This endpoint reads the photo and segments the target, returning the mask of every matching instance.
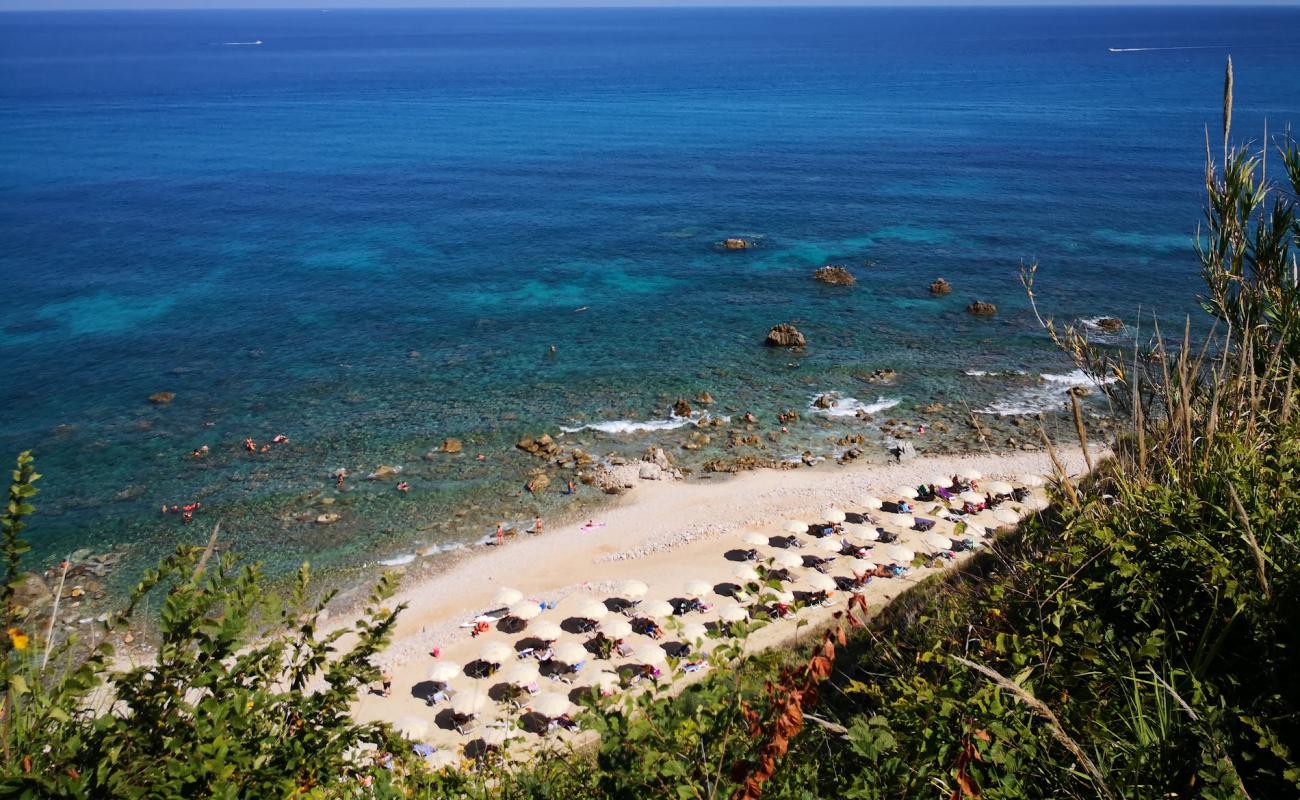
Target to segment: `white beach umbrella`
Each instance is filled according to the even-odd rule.
[[[1015,488],[1009,483],[1004,481],[991,481],[986,484],[984,488],[990,493],[995,496],[1002,495],[1011,495]]]
[[[427,720],[418,717],[410,716],[399,718],[394,726],[395,730],[404,737],[411,740],[420,740],[427,736],[429,728],[429,724]]]
[[[912,559],[918,556],[915,553],[901,545],[881,545],[877,552],[890,561],[904,565],[910,564]]]
[[[863,506],[871,510],[878,510],[882,508],[883,502],[880,498],[871,495],[867,495],[862,498],[861,502]]]
[[[769,543],[769,537],[756,533],[747,533],[742,538],[743,543],[747,545],[756,547],[763,546],[767,546]]]
[[[701,623],[691,623],[684,626],[680,633],[680,638],[686,642],[697,642],[702,641],[708,638],[708,629]]]
[[[929,481],[932,486],[939,488],[947,488],[952,485],[952,476],[945,476],[936,474],[930,477]]]
[[[535,661],[528,660],[526,661],[519,661],[503,670],[499,677],[502,682],[522,687],[534,683],[540,679],[540,673],[538,665]]]
[[[743,607],[734,603],[724,605],[720,606],[718,610],[719,618],[726,622],[740,622],[748,619],[748,611]]]
[[[1009,525],[1014,525],[1019,523],[1020,519],[1020,515],[1014,511],[1008,508],[1000,508],[993,511],[993,516],[998,522]]]
[[[600,632],[606,636],[613,639],[623,639],[631,635],[633,631],[630,623],[623,619],[617,618],[608,618],[600,623],[599,628]]]
[[[1026,473],[1017,477],[1017,481],[1027,487],[1034,488],[1042,486],[1045,482],[1043,477],[1039,475]]]
[[[528,706],[535,712],[549,718],[556,718],[567,713],[573,705],[565,695],[555,692],[544,692],[529,700]]]
[[[915,499],[918,495],[916,488],[911,486],[906,486],[900,485],[894,490],[897,495],[907,499]]]
[[[809,525],[805,522],[798,520],[789,520],[784,524],[783,529],[786,532],[794,534],[804,533],[808,531]]]
[[[462,759],[456,753],[446,750],[438,750],[426,757],[425,762],[428,767],[435,771],[458,768]]]
[[[657,645],[643,645],[635,650],[632,655],[630,660],[635,663],[647,665],[657,665],[665,663],[667,658],[665,651]]]
[[[637,600],[645,596],[648,590],[648,586],[644,582],[637,580],[626,580],[619,583],[615,588],[615,597],[628,600]]]
[[[520,601],[523,596],[521,592],[515,589],[507,587],[501,587],[495,593],[493,599],[494,604],[502,606],[509,606]]]
[[[511,605],[508,609],[509,615],[520,620],[527,621],[536,618],[541,612],[541,607],[536,601],[528,600],[522,600]]]
[[[846,561],[846,566],[856,575],[861,575],[868,572],[872,572],[876,569],[876,565],[872,562],[861,558],[853,558]]]
[[[837,589],[837,585],[833,578],[827,575],[817,572],[813,572],[806,577],[806,583],[817,591],[833,591]]]
[[[983,474],[976,470],[967,468],[961,471],[957,474],[962,478],[969,481],[981,480]]]
[[[791,605],[795,602],[795,598],[792,592],[785,590],[777,590],[771,592],[774,602],[780,603],[786,605]]]
[[[879,533],[875,528],[870,528],[859,533],[858,537],[865,541],[872,542],[879,540]]]
[[[535,638],[550,642],[560,638],[562,634],[562,631],[558,624],[550,620],[541,620],[529,625],[529,635]]]
[[[674,611],[673,606],[669,602],[661,600],[651,600],[643,603],[639,609],[639,615],[652,618],[664,618],[671,617]]]
[[[837,554],[841,553],[843,549],[843,545],[841,541],[833,537],[826,537],[817,541],[817,547],[824,552],[832,554]]]
[[[619,676],[615,673],[603,671],[596,674],[593,685],[603,691],[607,692],[618,691],[621,687],[621,682]]]
[[[743,564],[736,567],[733,571],[733,575],[736,579],[747,583],[759,580],[759,575],[753,566]]]
[[[794,553],[787,551],[782,551],[775,554],[772,559],[774,564],[778,567],[786,569],[792,569],[804,566],[802,557]]]
[[[903,514],[895,515],[894,522],[899,527],[910,530],[915,524],[915,519],[911,515]]]
[[[706,581],[698,580],[693,580],[685,582],[684,589],[686,595],[690,597],[699,598],[706,596],[713,591],[713,586]]]
[[[573,615],[578,618],[585,619],[597,622],[605,618],[609,612],[605,604],[593,598],[588,598],[579,602],[573,610]]]
[[[491,727],[483,730],[479,737],[485,744],[491,747],[502,747],[512,738],[516,738],[519,734],[517,730],[504,727]]]
[[[473,716],[481,712],[488,705],[488,698],[486,694],[477,692],[462,692],[457,694],[452,698],[451,707],[454,713],[461,716]]]
[[[823,516],[828,522],[836,524],[845,522],[846,518],[845,512],[837,508],[831,507],[826,510]]]
[[[492,664],[500,665],[513,658],[516,654],[514,649],[503,641],[492,641],[485,644],[480,648],[479,655],[480,660]]]
[[[554,647],[553,660],[569,666],[573,666],[589,659],[590,655],[587,650],[575,642],[564,642]]]
[[[449,661],[441,661],[431,666],[427,674],[428,679],[440,683],[445,683],[459,676],[462,672],[462,668],[459,664]]]
[[[960,493],[959,498],[965,502],[973,504],[977,504],[983,502],[985,498],[981,493],[968,490]]]
[[[948,537],[937,533],[932,532],[924,534],[922,538],[925,544],[930,547],[941,550],[950,550],[952,546],[952,540]]]

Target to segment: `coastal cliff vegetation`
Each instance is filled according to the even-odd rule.
[[[381,581],[356,628],[324,634],[305,568],[289,598],[268,597],[259,570],[209,546],[180,549],[147,575],[122,612],[102,624],[114,630],[154,596],[160,645],[154,662],[132,666],[118,661],[104,641],[59,641],[20,603],[25,529],[38,479],[29,454],[19,456],[3,520],[5,562],[0,643],[0,794],[9,797],[119,797],[809,798],[1278,798],[1300,793],[1300,388],[1300,291],[1296,260],[1300,247],[1300,151],[1292,138],[1234,147],[1229,67],[1221,141],[1207,142],[1206,207],[1196,244],[1212,332],[1201,340],[1152,328],[1131,351],[1099,349],[1080,332],[1044,319],[1045,332],[1100,384],[1125,431],[1082,481],[1057,473],[1053,508],[998,541],[961,571],[921,585],[870,619],[861,602],[849,602],[829,630],[809,631],[800,647],[748,656],[736,644],[715,647],[710,675],[679,692],[664,686],[613,701],[593,699],[579,721],[600,736],[587,747],[539,751],[527,764],[505,763],[486,750],[469,770],[433,771],[389,726],[355,723],[347,712],[361,688],[379,678],[371,659],[387,643],[399,608],[384,607],[392,585]],[[1035,275],[1023,275],[1032,299]]]

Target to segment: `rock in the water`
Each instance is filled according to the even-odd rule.
[[[678,398],[672,408],[672,415],[685,418],[690,416],[692,412],[692,408],[689,402],[683,398]]]
[[[823,409],[830,409],[836,407],[836,400],[829,395],[824,394],[819,396],[814,400],[813,404],[816,408]]]
[[[852,273],[846,267],[835,265],[828,265],[815,270],[813,274],[814,279],[821,282],[834,285],[849,286],[855,284],[856,280]]]
[[[794,325],[787,323],[782,323],[770,328],[765,341],[765,345],[776,347],[801,348],[806,346],[806,338]]]
[[[698,395],[696,402],[702,405],[712,405],[715,401],[712,395],[707,391],[703,391]]]
[[[563,449],[548,434],[544,434],[538,437],[525,437],[516,444],[517,448],[536,456],[546,458],[553,457],[559,454]]]
[[[743,250],[748,249],[753,245],[748,240],[741,238],[729,238],[723,241],[723,248],[727,250]]]
[[[890,384],[894,382],[896,378],[896,371],[892,369],[884,368],[877,369],[865,376],[859,375],[858,377],[869,383],[876,384]]]
[[[336,513],[326,513],[316,516],[315,523],[324,525],[336,523],[341,519],[340,515]]]
[[[919,409],[922,413],[931,414],[943,412],[945,410],[945,406],[941,403],[937,402],[933,402]]]
[[[1114,317],[1103,317],[1096,320],[1094,324],[1100,330],[1111,332],[1115,332],[1123,329],[1124,324],[1121,319]]]
[[[952,290],[951,286],[945,278],[939,277],[929,285],[929,290],[931,294],[938,296],[949,294]]]
[[[447,438],[442,442],[441,447],[442,452],[450,454],[459,453],[463,451],[463,443],[461,440],[454,438]]]
[[[740,418],[741,422],[748,424],[755,424],[757,421],[757,417],[751,412],[746,411]]]
[[[527,490],[531,493],[536,493],[545,489],[550,483],[550,476],[544,472],[537,472],[532,474],[526,485]]]
[[[170,391],[161,391],[150,395],[148,399],[150,403],[157,405],[165,405],[169,404],[174,400],[175,394]]]
[[[379,480],[396,476],[401,473],[402,469],[400,466],[381,465],[366,477],[371,480]]]
[[[973,302],[967,307],[967,311],[973,315],[982,316],[993,316],[997,314],[997,307],[992,303],[977,300]]]

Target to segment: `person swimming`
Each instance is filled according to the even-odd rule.
[[[396,490],[400,492],[408,492],[410,488],[410,484],[405,481],[396,484]]]

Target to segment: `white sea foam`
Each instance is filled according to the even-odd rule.
[[[990,403],[987,407],[977,410],[976,413],[1002,416],[1032,415],[1043,411],[1060,410],[1067,400],[1069,390],[1076,387],[1092,388],[1114,382],[1116,378],[1097,379],[1077,369],[1069,373],[1063,374],[1044,373],[1040,375],[1041,383],[1018,389],[1010,395]]]
[[[590,430],[615,435],[625,435],[677,429],[691,424],[700,425],[710,422],[714,417],[706,413],[693,413],[688,417],[670,415],[667,419],[642,421],[620,420],[592,423],[574,427],[561,426],[561,430],[566,433],[574,433],[585,430]],[[725,422],[730,422],[730,417],[720,417]]]
[[[391,558],[379,560],[377,564],[390,567],[406,565],[414,561],[417,555],[413,554],[403,554]]]
[[[850,417],[855,416],[860,412],[868,414],[874,414],[888,409],[898,405],[901,400],[881,397],[873,402],[867,402],[848,396],[837,396],[833,393],[829,393],[835,400],[834,407],[826,409],[820,408],[815,405],[816,398],[823,396],[819,393],[812,396],[808,406],[809,412],[834,417]]]

